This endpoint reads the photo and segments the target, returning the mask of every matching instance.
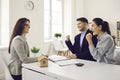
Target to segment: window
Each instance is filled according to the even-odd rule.
[[[44,39],[47,40],[51,40],[53,37],[55,33],[63,33],[63,13],[62,15],[63,11],[62,8],[63,4],[62,6],[62,0],[44,0]]]
[[[0,5],[0,45],[4,46],[8,46],[9,38],[9,0],[1,0]]]
[[[1,44],[1,0],[0,1],[0,46]]]

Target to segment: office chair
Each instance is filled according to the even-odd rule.
[[[9,71],[8,66],[7,59],[4,59],[6,58],[2,55],[0,55],[0,57],[3,63],[5,74],[5,79],[8,80],[14,80],[11,75]]]
[[[53,41],[53,45],[55,50],[57,51],[57,55],[63,56],[67,56],[71,53],[70,52],[66,45],[64,40],[59,40],[57,39]]]

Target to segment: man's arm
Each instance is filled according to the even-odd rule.
[[[98,41],[97,36],[93,36],[92,41],[93,41],[93,45],[96,47]]]
[[[66,44],[69,49],[72,53],[75,53],[74,46],[74,44],[73,46],[70,40],[69,41],[65,41]]]
[[[70,36],[66,36],[66,40],[67,39],[65,42],[70,51],[74,54],[75,54],[75,50],[74,45],[75,47],[76,38],[74,44],[72,44],[70,40]]]

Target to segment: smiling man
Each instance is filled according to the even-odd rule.
[[[86,18],[82,17],[80,18],[78,18],[77,21],[77,25],[80,32],[79,34],[75,36],[75,40],[73,45],[70,40],[70,36],[68,34],[66,37],[66,41],[65,41],[69,49],[73,54],[69,55],[68,58],[77,58],[87,60],[95,61],[90,53],[89,48],[88,42],[87,42],[86,38],[86,34],[91,33],[93,32],[89,30],[88,27],[88,20]],[[96,46],[97,42],[97,40],[96,36],[94,37],[92,38],[94,39],[92,39],[95,46]]]

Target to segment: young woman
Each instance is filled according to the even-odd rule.
[[[26,18],[20,18],[17,22],[13,30],[10,41],[9,46],[10,60],[9,67],[8,65],[11,74],[14,79],[15,80],[22,80],[22,70],[21,72],[22,68],[22,63],[29,63],[38,61],[38,58],[42,58],[46,57],[44,56],[43,55],[39,57],[31,58],[29,56],[29,49],[26,39],[26,35],[29,31],[30,27],[30,20]]]
[[[96,48],[93,44],[92,39],[92,34],[90,33],[87,34],[86,38],[88,42],[89,46],[90,53],[92,54],[93,58],[97,60],[99,62],[109,63],[114,64],[115,62],[114,57],[114,53],[115,45],[113,39],[110,34],[111,34],[108,29],[109,29],[109,26],[105,24],[107,23],[105,22],[100,18],[94,18],[92,23],[92,27],[93,35],[97,35],[98,37],[98,42]]]

